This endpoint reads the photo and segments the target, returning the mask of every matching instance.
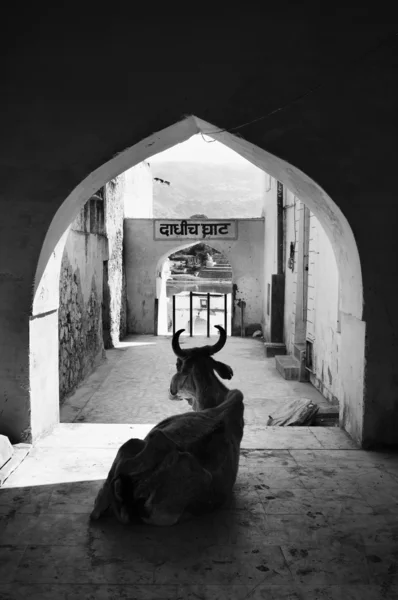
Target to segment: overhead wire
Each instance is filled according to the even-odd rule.
[[[203,139],[206,143],[212,143],[217,140],[205,140],[204,135],[210,136],[222,133],[229,133],[240,130],[245,127],[264,120],[275,114],[288,108],[299,101],[304,99],[318,90],[324,87],[329,83],[329,79],[334,77],[332,73],[331,75],[327,76],[326,81],[322,81],[315,85],[304,93],[283,105],[274,109],[267,113],[252,120],[228,129],[222,129],[206,132],[200,132]],[[361,55],[356,59],[352,60],[349,64],[352,68],[364,62],[369,57],[376,53],[391,41],[396,41],[398,38],[398,32],[394,32],[386,37],[378,44]]]

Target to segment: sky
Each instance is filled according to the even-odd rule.
[[[149,162],[156,162],[173,161],[178,162],[182,161],[199,162],[209,162],[218,164],[227,163],[248,163],[241,156],[218,141],[213,141],[206,135],[204,140],[201,134],[196,134],[186,141],[176,145],[168,150],[157,154],[148,159]]]

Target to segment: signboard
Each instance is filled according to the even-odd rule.
[[[204,220],[198,219],[179,220],[175,219],[154,219],[154,240],[160,241],[177,240],[181,241],[193,239],[198,240],[235,240],[238,236],[238,224],[236,220],[230,220],[208,219]]]

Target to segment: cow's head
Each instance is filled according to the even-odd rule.
[[[170,398],[174,400],[181,400],[186,399],[195,411],[216,406],[222,402],[229,391],[216,376],[214,370],[222,379],[231,379],[234,374],[230,366],[212,359],[212,356],[221,350],[225,345],[227,336],[224,328],[216,325],[220,335],[219,339],[213,346],[208,345],[200,348],[181,349],[179,342],[179,338],[184,329],[177,331],[172,337],[172,348],[177,357],[176,367],[177,371],[170,381]]]

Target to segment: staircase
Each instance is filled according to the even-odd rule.
[[[305,355],[306,349],[305,344],[295,344],[292,355],[284,355],[275,356],[276,367],[279,373],[287,380],[293,380],[303,382],[309,381],[309,375],[305,365]]]

